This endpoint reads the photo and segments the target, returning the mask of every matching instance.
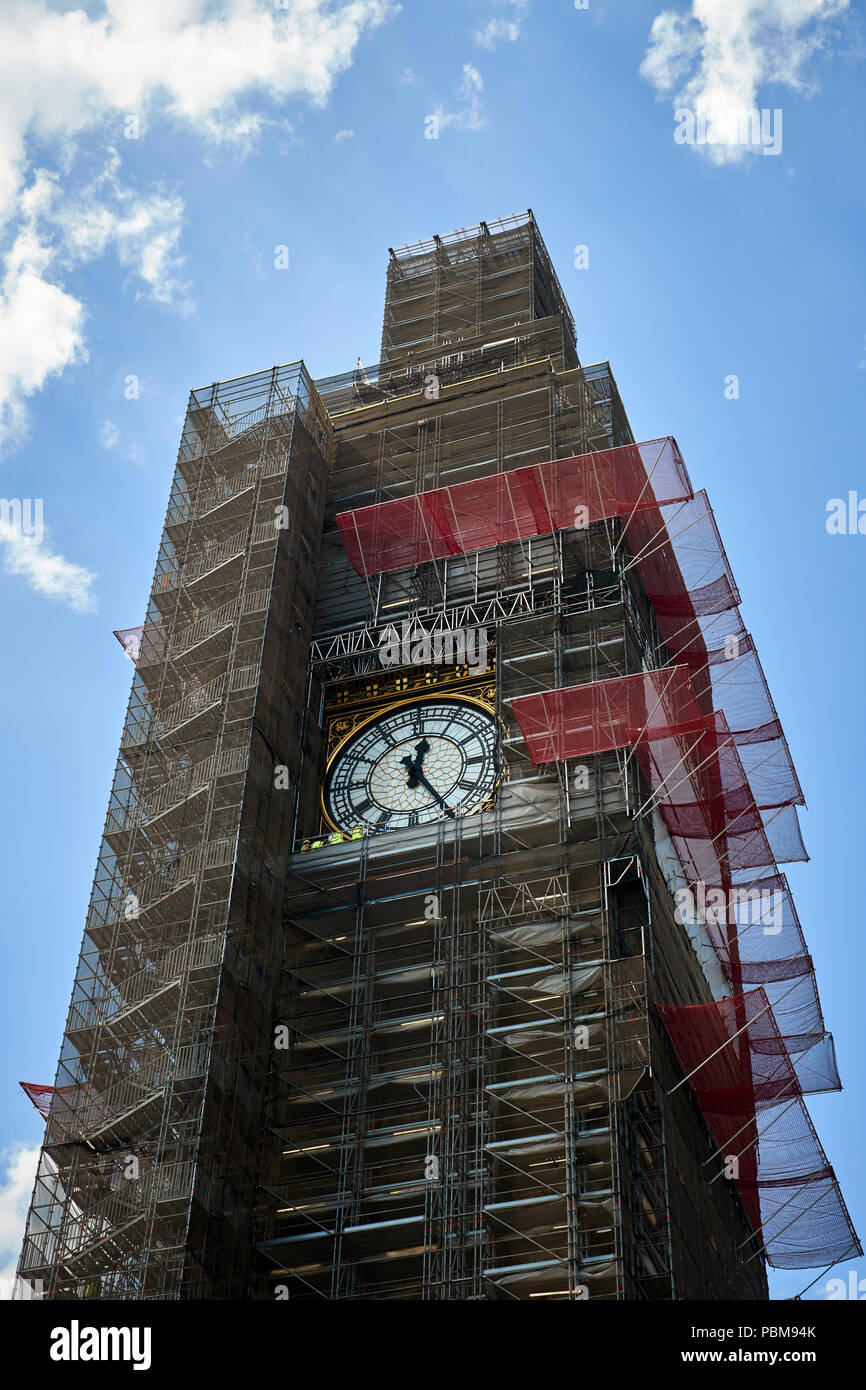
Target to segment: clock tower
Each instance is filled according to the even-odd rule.
[[[608,484],[575,461],[627,453],[634,439],[608,364],[580,365],[571,315],[532,213],[390,251],[380,365],[316,383],[334,430],[304,720],[304,749],[285,909],[287,944],[276,1015],[284,1030],[269,1083],[263,1189],[256,1229],[262,1288],[293,1299],[588,1300],[766,1297],[761,1261],[743,1266],[734,1254],[750,1231],[734,1189],[707,1189],[697,1170],[709,1152],[701,1114],[685,1090],[665,1096],[680,1077],[654,1001],[713,998],[701,961],[673,915],[638,762],[612,749],[577,759],[533,758],[518,717],[521,700],[638,672],[661,659],[663,640],[614,507],[577,510]],[[568,480],[583,467],[583,492],[571,499]]]
[[[706,496],[695,489],[672,437],[636,443],[608,363],[581,364],[571,314],[532,212],[389,251],[380,363],[315,382],[300,362],[191,393],[135,674],[19,1271],[54,1299],[529,1301],[766,1299],[765,1262],[821,1267],[860,1251],[840,1192],[804,1106],[802,1092],[839,1086],[804,937],[780,863],[804,856],[795,810],[803,797]]]

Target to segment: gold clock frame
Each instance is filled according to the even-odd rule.
[[[370,724],[376,722],[392,711],[419,703],[424,704],[452,701],[476,706],[492,717],[493,721],[499,725],[503,733],[507,732],[504,723],[496,711],[494,702],[479,696],[460,693],[434,686],[423,693],[382,703],[380,707],[372,710],[360,717],[350,730],[333,746],[326,759],[325,773],[319,792],[320,813],[323,821],[333,832],[345,835],[349,833],[335,823],[328,814],[325,804],[324,790],[331,768],[345,746]],[[506,765],[501,759],[497,759],[496,777],[492,788],[478,804],[462,814],[474,816],[490,804],[506,777]]]

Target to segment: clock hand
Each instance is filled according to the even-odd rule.
[[[424,738],[416,745],[415,757],[404,756],[400,761],[407,769],[407,786],[413,789],[419,785],[424,786],[443,809],[447,816],[454,818],[454,812],[447,805],[441,796],[426,778],[423,772],[423,758],[430,749],[429,742]]]
[[[418,782],[427,789],[442,808],[448,817],[454,818],[455,813],[447,804],[441,796],[429,782],[423,774],[419,772],[417,775]]]
[[[405,756],[400,760],[402,765],[407,767],[407,786],[413,788],[417,785],[422,773],[423,758],[430,749],[429,741],[423,739],[416,745],[415,757]]]

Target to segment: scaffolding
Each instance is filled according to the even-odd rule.
[[[574,322],[531,210],[520,214],[389,250],[381,355],[387,366],[406,365],[430,355],[445,369],[458,364],[468,345],[483,336],[498,346],[508,347],[515,329],[540,318],[559,320],[560,347],[576,361]]]
[[[332,834],[319,818],[315,797],[301,795],[286,903],[288,945],[279,1013],[287,1046],[275,1057],[257,1241],[266,1288],[300,1299],[651,1299],[766,1296],[762,1263],[744,1267],[735,1253],[752,1231],[737,1193],[705,1187],[694,1155],[709,1156],[709,1136],[700,1112],[683,1090],[668,1097],[679,1071],[654,1005],[661,1000],[712,997],[698,955],[672,914],[670,890],[656,860],[652,818],[639,814],[646,792],[637,760],[624,775],[613,751],[590,756],[586,785],[561,761],[534,764],[515,713],[521,698],[658,665],[664,639],[633,565],[623,529],[626,517],[692,496],[674,441],[635,444],[607,363],[584,370],[563,343],[563,324],[542,319],[490,350],[472,317],[479,309],[477,247],[492,255],[483,228],[454,237],[452,292],[462,276],[463,305],[441,329],[446,245],[425,244],[391,260],[382,365],[318,383],[336,425],[305,720],[327,755],[356,719],[390,699],[467,690],[487,700],[501,727],[501,782],[491,803],[475,815],[395,833]],[[377,655],[384,624],[407,624],[415,636],[485,626],[492,654],[486,672],[383,669]],[[464,339],[453,352],[458,319]]]
[[[319,543],[330,425],[302,364],[191,393],[145,624],[131,645],[136,667],[20,1267],[24,1279],[41,1279],[46,1296],[57,1299],[243,1296],[252,1248],[243,1213],[253,1202],[260,1129],[254,1078],[269,1056],[273,985],[281,965],[282,842],[289,837],[290,804],[273,793],[272,762],[297,765],[300,755],[290,702],[303,700],[302,625],[311,621],[313,596],[309,567]],[[294,648],[299,667],[285,663]]]
[[[707,1148],[699,1118],[680,1096],[667,1103],[664,1083],[675,1084],[649,1000],[662,997],[650,974],[654,933],[670,930],[670,900],[645,831],[633,818],[640,801],[637,764],[624,787],[615,755],[594,757],[589,789],[577,785],[566,770],[532,765],[510,703],[528,692],[640,663],[644,647],[628,614],[627,579],[589,567],[593,580],[538,596],[538,608],[498,617],[488,695],[503,724],[504,777],[492,808],[450,827],[446,822],[394,836],[365,834],[362,854],[348,837],[316,841],[312,818],[299,825],[287,903],[290,938],[280,1010],[290,1041],[275,1068],[265,1200],[257,1235],[272,1281],[294,1297],[630,1299],[701,1295],[709,1268],[701,1232],[714,1229],[719,1204],[696,1186],[685,1215],[677,1177],[672,1181],[666,1125],[702,1154]],[[363,683],[376,669],[362,640],[353,654],[321,644],[312,679],[320,713],[349,676]],[[763,1274],[756,1264],[745,1275],[733,1260],[712,1273],[717,1297],[761,1297]],[[744,1213],[734,1205],[724,1213],[732,1248],[749,1237]],[[583,561],[608,557],[605,537],[596,531],[579,537]],[[695,992],[707,985],[688,945]],[[357,708],[357,692],[333,709]]]
[[[836,1243],[859,1248],[823,1151],[807,1147],[780,1220],[754,1194],[784,1180],[765,1110],[839,1079],[799,921],[778,864],[803,853],[795,811],[803,796],[705,495],[695,492],[673,438],[636,443],[608,364],[580,365],[573,322],[532,212],[390,252],[380,363],[313,383],[302,363],[192,392],[145,624],[116,633],[136,671],[63,1048],[47,1124],[20,1270],[55,1298],[229,1298],[602,1301],[766,1298],[765,1257],[801,1263],[817,1242],[786,1230],[809,1181],[822,1184],[818,1209],[834,1214]],[[478,807],[394,830],[329,822],[322,793],[334,753],[380,711],[424,697],[473,701],[496,726],[495,787]],[[761,940],[746,921],[677,915],[674,892],[700,883],[753,887],[783,898],[779,932]],[[739,1184],[714,1180],[727,1130],[717,1122],[709,1052],[727,1046],[746,1155]],[[384,630],[429,640],[485,629],[485,661],[381,663]],[[680,1039],[696,1007],[711,1045],[694,1058]],[[771,1037],[776,1068],[763,1092],[760,1043]],[[766,1005],[775,1023],[762,1032],[754,1018]]]
[[[639,572],[645,606],[644,649],[634,674],[599,675],[598,663],[566,659],[582,648],[561,643],[562,623],[523,643],[520,622],[503,624],[496,641],[498,675],[515,659],[520,665],[519,686],[506,695],[532,765],[551,768],[628,748],[628,758],[617,759],[621,793],[628,808],[629,761],[641,771],[632,817],[659,816],[677,869],[667,883],[723,895],[722,918],[704,910],[699,926],[712,949],[737,1017],[746,1010],[739,938],[746,938],[747,975],[773,989],[759,994],[773,1020],[778,1049],[784,1052],[800,1107],[788,1122],[802,1135],[803,1167],[793,1144],[787,1171],[774,1135],[773,1163],[759,1163],[768,1132],[781,1116],[759,1125],[765,1107],[782,1099],[776,1091],[766,1096],[755,1079],[750,1101],[738,1100],[736,1136],[748,1131],[748,1142],[733,1154],[742,1169],[735,1184],[753,1229],[752,1240],[771,1263],[812,1265],[860,1250],[836,1182],[801,1100],[804,1092],[839,1088],[832,1040],[824,1028],[814,975],[793,905],[787,917],[786,945],[795,955],[755,947],[755,923],[748,915],[759,883],[759,902],[790,897],[777,863],[805,857],[795,811],[803,796],[757,654],[738,614],[739,596],[704,493],[695,494],[674,441],[658,441],[550,463],[338,515],[337,519],[353,569],[363,578],[483,547],[509,546],[545,533],[557,541],[572,518],[575,496],[591,497],[601,512],[612,572]],[[719,1003],[675,1005],[655,1000],[676,1041],[675,1023],[699,1009],[716,1017]],[[775,1196],[786,1175],[800,1206],[779,1228]],[[760,1068],[762,1041],[753,1052],[740,1048],[740,1093]],[[600,622],[590,633],[609,663],[618,639]],[[713,1105],[725,1112],[735,1102],[713,1095],[707,1123],[727,1159]],[[549,799],[541,813],[553,820],[558,811]],[[554,608],[563,617],[569,607],[560,596]],[[730,899],[737,905],[733,920],[727,915]]]
[[[476,476],[425,491],[382,476],[384,430],[362,464],[356,442],[377,438],[345,413],[330,501],[345,556],[332,541],[334,581],[322,583],[311,670],[311,699],[327,742],[328,717],[389,696],[375,653],[382,622],[407,619],[414,635],[484,622],[495,630],[488,696],[505,729],[502,745],[507,769],[494,804],[478,817],[391,837],[366,833],[360,865],[351,842],[303,824],[286,911],[298,934],[297,956],[287,962],[284,1017],[306,1065],[279,1069],[282,1107],[274,1112],[272,1205],[263,1215],[259,1247],[293,1296],[376,1298],[756,1297],[765,1289],[761,1261],[813,1263],[825,1252],[859,1248],[830,1169],[816,1161],[809,1179],[824,1184],[820,1214],[834,1216],[836,1240],[792,1238],[757,1202],[755,1105],[738,1184],[706,1182],[720,1132],[688,1102],[664,1029],[679,1007],[714,1009],[713,995],[758,977],[772,994],[805,1090],[836,1088],[838,1078],[798,920],[785,888],[785,944],[761,949],[748,921],[712,935],[712,915],[690,934],[672,912],[671,889],[705,871],[711,884],[761,866],[760,892],[781,881],[776,861],[802,856],[795,808],[803,796],[754,646],[734,610],[739,597],[704,495],[695,494],[675,441],[622,442],[567,455],[556,434],[547,459],[517,467],[518,447],[475,468]],[[327,989],[303,969],[324,938],[316,926],[324,889],[329,907]],[[453,398],[476,455],[479,449],[473,381]],[[292,1119],[314,1097],[337,1114],[326,1136],[311,1108],[299,1132]],[[389,689],[405,694],[436,685],[431,673],[404,671]],[[334,920],[333,894],[347,872],[353,922]],[[340,457],[349,460],[353,508],[342,508]],[[590,787],[575,788],[570,770],[577,759],[591,766]],[[327,994],[325,1027],[300,1001]],[[659,858],[663,836],[681,869],[679,881]],[[431,923],[421,909],[428,899],[451,909]],[[596,429],[616,389],[600,392]],[[352,1152],[351,1215],[343,1154]],[[761,1191],[781,1181],[779,1161]],[[446,882],[464,859],[460,883]],[[307,1205],[308,1180],[320,1200]]]

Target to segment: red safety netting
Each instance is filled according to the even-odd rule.
[[[687,667],[673,667],[515,698],[511,704],[534,764],[610,751],[648,739],[703,728],[704,719],[695,700]]]
[[[808,1049],[827,1036],[816,984],[814,970],[794,901],[785,875],[776,873],[740,884],[736,883],[712,896],[712,890],[705,889],[701,914],[729,980],[733,980],[735,969],[743,985],[762,985],[771,1003],[778,1026],[792,1052]],[[735,927],[737,960],[731,961],[726,926]],[[721,910],[714,911],[714,903],[721,904]]]
[[[635,745],[671,835],[683,840],[727,841],[716,853],[723,853],[730,871],[770,867],[777,863],[806,857],[796,820],[784,817],[791,803],[774,799],[763,806],[757,802],[737,744],[721,712],[701,713],[686,666],[664,668],[516,698],[512,707],[533,764],[585,756]],[[786,790],[782,778],[763,778],[762,787],[776,799]],[[696,873],[703,881],[717,882],[719,873]],[[787,787],[792,798],[796,788]]]
[[[656,737],[650,734],[638,748],[638,755],[670,835],[686,846],[684,861],[694,864],[696,879],[711,883],[722,882],[742,871],[773,868],[777,863],[807,858],[792,803],[758,802],[743,763],[742,751],[721,712],[715,711],[705,718],[696,732],[666,731]],[[765,789],[775,797],[783,788],[766,782]]]
[[[673,619],[720,614],[739,603],[739,594],[705,491],[699,491],[677,504],[661,501],[657,509],[644,508],[627,520],[625,529],[634,562],[640,566],[646,589],[656,611]],[[673,632],[677,625],[670,621],[666,626]]]
[[[636,747],[649,786],[690,880],[713,884],[729,883],[745,871],[772,872],[778,863],[807,858],[792,802],[799,789],[782,777],[764,777],[756,783],[770,798],[764,805],[756,800],[753,782],[745,770],[742,745],[738,745],[721,711],[702,716],[685,667],[671,667],[516,698],[511,705],[533,763],[579,758],[619,748]],[[763,749],[763,745],[748,745],[749,752]],[[779,751],[770,743],[771,761]],[[789,802],[777,800],[787,792]]]
[[[717,1149],[716,1162],[707,1166],[712,1179],[726,1163],[769,1263],[784,1267],[808,1267],[862,1252],[835,1178],[803,1102],[803,1092],[827,1088],[816,1048],[794,1063],[781,1039],[768,995],[760,988],[713,1003],[689,1006],[658,1006],[681,1064],[701,1106]]]
[[[691,484],[676,441],[669,437],[524,467],[339,514],[336,518],[346,552],[356,572],[363,577],[491,547],[605,519],[637,515],[646,509],[657,515],[658,504],[692,496]]]
[[[513,708],[533,762],[575,758],[623,747],[634,747],[652,794],[643,809],[656,805],[690,883],[704,895],[695,915],[712,942],[730,988],[737,994],[750,982],[764,985],[770,1005],[779,1010],[766,1025],[784,1067],[802,1068],[810,1090],[828,1090],[840,1087],[832,1039],[825,1031],[812,965],[786,883],[776,871],[777,862],[805,856],[793,805],[758,804],[742,758],[743,750],[761,749],[761,744],[738,745],[720,710],[701,716],[686,667],[677,666],[516,699]],[[783,778],[769,777],[762,782],[768,796],[797,796],[800,787]]]
[[[25,1093],[42,1116],[47,1119],[51,1116],[55,1117],[73,1112],[90,1089],[80,1084],[58,1087],[33,1083],[18,1082]]]
[[[50,1111],[51,1099],[54,1092],[53,1086],[19,1082],[25,1093],[42,1116],[47,1119]]]
[[[672,663],[688,665],[697,702],[706,714],[712,709],[722,711],[738,746],[762,745],[743,756],[743,763],[759,805],[803,804],[803,795],[757,652],[739,614],[739,593],[705,492],[699,491],[681,504],[642,509],[627,520],[625,530],[633,556],[669,652]]]

